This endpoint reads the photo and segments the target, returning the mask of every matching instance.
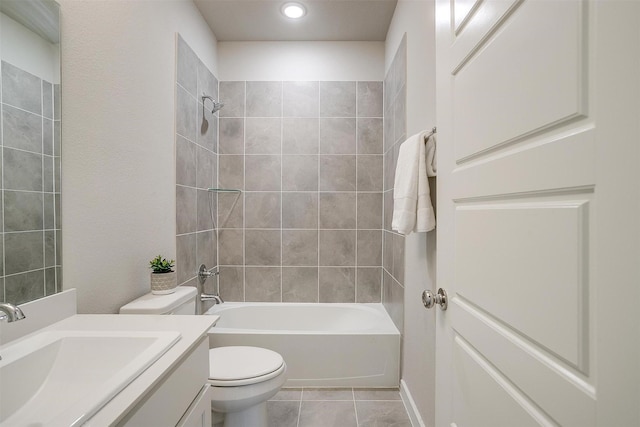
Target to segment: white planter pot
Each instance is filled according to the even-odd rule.
[[[150,278],[151,288],[152,294],[161,295],[166,294],[170,294],[175,292],[177,285],[177,274],[174,270],[174,272],[164,273],[151,273]]]

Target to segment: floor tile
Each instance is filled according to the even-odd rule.
[[[269,427],[296,427],[298,424],[298,419],[300,407],[300,401],[267,401],[267,409],[268,423]]]
[[[312,400],[319,401],[341,401],[346,400],[353,401],[353,394],[352,389],[348,388],[304,388],[302,396],[302,400],[308,401]]]
[[[302,401],[300,416],[298,427],[357,427],[358,425],[356,418],[353,401]]]
[[[400,394],[398,389],[392,389],[372,388],[370,389],[354,389],[355,400],[401,400]]]
[[[302,396],[302,388],[283,388],[273,397],[269,400],[300,401]]]
[[[411,427],[411,423],[402,401],[356,401],[356,407],[359,427]]]

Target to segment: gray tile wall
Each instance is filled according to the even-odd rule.
[[[7,62],[1,60],[0,67],[1,80],[0,131],[1,161],[0,234],[0,300],[18,304],[33,300],[62,290],[60,198],[60,167],[61,161],[60,138],[60,94],[59,85],[50,83]]]
[[[248,81],[220,81],[220,98],[226,105],[220,113],[219,150],[219,187],[242,189],[242,194],[218,194],[220,284],[222,297],[230,301],[339,302],[380,302],[382,297],[383,149],[383,81],[296,81],[274,82]]]
[[[217,206],[216,194],[206,190],[217,186],[218,138],[218,113],[211,114],[212,103],[207,99],[203,109],[202,98],[203,93],[218,99],[218,80],[178,34],[177,39],[176,110],[176,133],[175,137],[176,161],[176,266],[179,285],[196,286],[197,268],[202,262],[210,269],[217,265],[217,238],[212,218],[216,218]],[[212,293],[215,280],[208,280],[205,286],[205,292]]]
[[[406,138],[406,34],[395,55],[392,63],[385,77],[384,86],[385,95],[384,104],[384,212],[383,261],[383,304],[399,330],[403,332],[404,304],[404,241],[405,237],[391,230],[391,224],[393,212],[393,193],[396,164],[400,145]]]

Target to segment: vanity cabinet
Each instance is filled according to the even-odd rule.
[[[205,335],[198,343],[195,348],[182,359],[171,372],[162,379],[133,409],[118,425],[129,427],[146,427],[150,426],[167,427],[177,426],[192,427],[211,427],[211,417],[210,388],[207,384],[209,373],[209,354],[208,339]]]
[[[211,396],[211,387],[207,383],[202,389],[198,396],[192,403],[179,422],[176,427],[211,427],[212,423]]]
[[[211,419],[209,389],[205,388],[209,377],[209,356],[208,333],[219,317],[213,315],[197,316],[76,314],[76,291],[71,289],[19,306],[27,318],[18,322],[0,324],[0,352],[4,357],[6,348],[16,349],[9,354],[18,362],[2,367],[11,375],[4,375],[3,380],[10,389],[24,388],[23,379],[29,377],[34,389],[46,390],[37,399],[35,394],[14,397],[14,407],[21,412],[12,425],[81,425],[85,427],[126,426],[144,427],[211,426],[206,422]],[[47,369],[57,369],[57,375],[47,375]],[[41,376],[36,376],[34,365],[43,372]],[[131,382],[127,380],[140,371]]]

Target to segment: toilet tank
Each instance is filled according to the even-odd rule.
[[[195,287],[185,286],[179,286],[173,294],[155,295],[151,293],[146,294],[120,308],[119,314],[152,314],[156,315],[160,314],[175,315],[196,315],[196,299],[197,291]]]

